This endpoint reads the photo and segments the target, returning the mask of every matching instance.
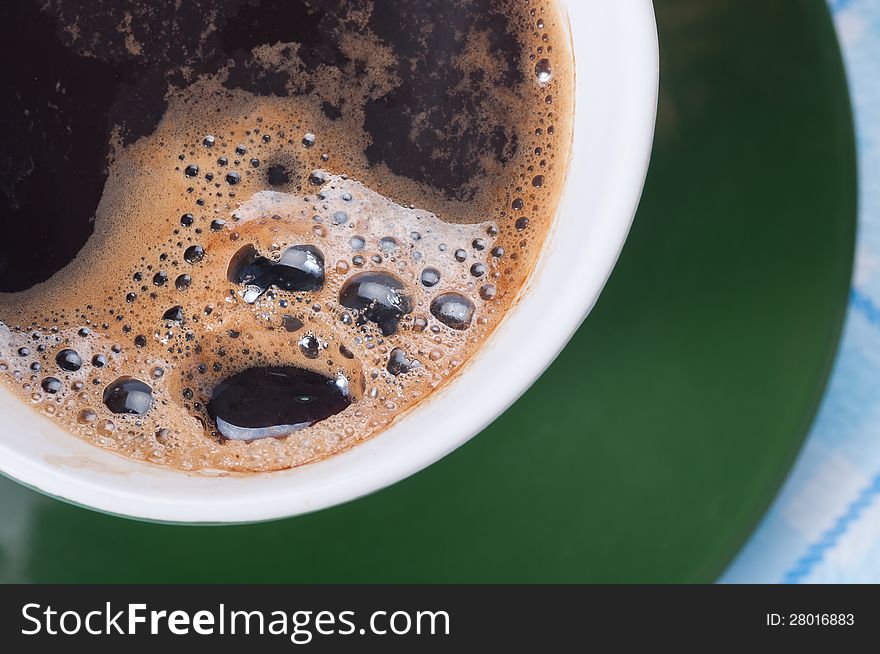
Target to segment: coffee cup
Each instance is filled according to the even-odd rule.
[[[268,473],[190,472],[124,458],[74,437],[58,425],[33,411],[4,386],[0,388],[0,472],[26,485],[60,499],[108,513],[152,521],[194,523],[238,523],[283,518],[326,508],[381,489],[425,468],[475,436],[520,396],[555,358],[594,305],[624,243],[637,206],[650,155],[658,88],[658,51],[652,4],[647,0],[611,3],[603,0],[563,0],[577,70],[573,146],[563,198],[535,269],[501,324],[476,355],[458,371],[455,379],[404,415],[380,435],[332,457],[292,469]]]

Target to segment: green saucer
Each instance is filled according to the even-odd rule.
[[[411,582],[711,581],[723,570],[771,501],[800,445],[816,409],[834,354],[846,302],[854,242],[856,194],[854,145],[846,84],[830,17],[822,0],[657,0],[656,5],[661,44],[662,86],[654,156],[642,205],[623,255],[596,309],[555,364],[515,406],[472,442],[422,473],[370,497],[320,513],[268,524],[218,528],[151,525],[105,516],[46,498],[4,479],[0,481],[0,581],[71,582],[249,581],[254,582]]]

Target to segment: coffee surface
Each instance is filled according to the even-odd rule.
[[[0,380],[41,413],[99,446],[139,459],[185,468],[261,471],[289,468],[333,454],[375,435],[454,376],[485,342],[517,297],[543,245],[561,193],[571,140],[574,65],[558,3],[520,0],[221,0],[174,3],[49,0],[7,3],[0,10],[0,45],[10,65],[0,75],[4,95],[0,192]]]

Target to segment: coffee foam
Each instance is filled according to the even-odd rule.
[[[225,85],[230,69],[201,76],[183,88],[169,88],[167,108],[155,132],[127,145],[119,135],[112,144],[108,179],[96,215],[94,233],[75,261],[46,282],[21,293],[0,294],[0,379],[42,413],[90,442],[132,457],[184,468],[262,471],[288,468],[328,456],[374,436],[454,376],[497,326],[531,271],[552,219],[561,189],[570,142],[573,72],[556,2],[505,4],[525,43],[522,86],[499,91],[498,112],[476,116],[477,120],[510,122],[510,103],[519,104],[514,123],[520,129],[515,156],[508,163],[484,162],[492,177],[481,180],[479,193],[465,202],[366,160],[370,142],[359,106],[400,82],[386,73],[392,52],[367,33],[341,35],[342,47],[370,63],[359,84],[349,84],[326,67],[310,77],[316,92],[263,97]],[[290,365],[347,380],[354,402],[342,412],[289,436],[244,442],[220,438],[205,408],[216,384],[247,368]],[[325,281],[320,291],[287,292],[272,288],[256,297],[229,279],[229,265],[246,247],[274,261],[291,245],[316,247],[324,257]],[[374,323],[361,324],[339,301],[343,283],[364,271],[385,271],[401,281],[414,306],[394,334],[384,336]],[[104,388],[121,377],[140,379],[152,388],[153,406],[145,415],[114,415],[102,403]],[[475,309],[468,329],[454,329],[432,315],[431,302],[452,291],[471,300]],[[254,59],[267,68],[287,67],[305,76],[302,64],[282,44],[254,48]],[[463,72],[493,70],[484,34],[474,33],[460,63]],[[328,119],[316,98],[334,95],[351,110],[340,119]],[[65,347],[76,351],[84,363],[77,371],[60,368],[55,357]],[[181,307],[183,322],[162,318],[172,307]],[[389,370],[389,359],[408,364],[396,375]],[[427,269],[440,280],[429,287],[421,279]],[[196,245],[205,253],[198,260],[185,254]],[[185,274],[191,279],[182,291],[175,282]],[[552,76],[541,75],[551,59]]]

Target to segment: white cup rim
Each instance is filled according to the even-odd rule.
[[[26,406],[7,389],[0,387],[0,473],[49,495],[107,513],[158,522],[223,523],[255,522],[298,515],[349,501],[392,484],[432,464],[477,434],[516,400],[552,362],[593,307],[621,251],[637,207],[651,153],[659,77],[658,43],[651,0],[562,0],[570,21],[577,72],[574,145],[563,202],[539,263],[522,295],[481,352],[467,366],[467,371],[377,437],[329,459],[287,471],[250,475],[192,474],[124,458],[81,441]]]

